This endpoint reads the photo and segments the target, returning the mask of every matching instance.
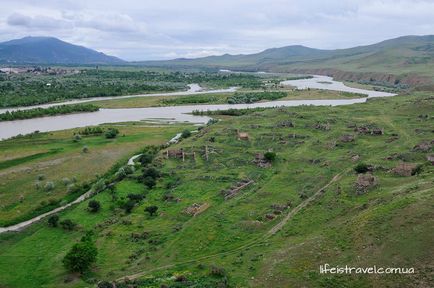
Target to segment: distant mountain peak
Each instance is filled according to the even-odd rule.
[[[103,53],[81,46],[76,45],[66,42],[54,37],[40,36],[27,36],[22,38],[8,41],[0,43],[0,63],[44,64],[120,64],[126,62],[116,57],[107,55]]]

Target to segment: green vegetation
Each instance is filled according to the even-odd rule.
[[[73,105],[65,105],[57,106],[46,108],[37,108],[25,110],[20,110],[9,112],[8,110],[4,113],[0,114],[0,121],[6,121],[35,118],[46,116],[53,116],[57,115],[77,113],[88,112],[94,112],[99,110],[99,107],[91,104],[75,104]]]
[[[249,93],[236,93],[232,96],[227,99],[227,103],[232,104],[253,103],[265,100],[271,101],[286,97],[288,93],[282,92],[251,92]]]
[[[62,75],[35,75],[31,73],[12,75],[6,75],[0,74],[0,107],[26,106],[70,99],[139,94],[146,93],[167,92],[187,89],[187,84],[197,83],[210,88],[225,88],[233,86],[248,88],[259,88],[263,85],[258,76],[241,74],[237,75],[227,75],[216,73],[205,73],[201,72],[193,73],[170,72],[164,73],[148,71],[101,70],[82,69],[79,73]]]
[[[99,178],[104,190],[91,198],[59,214],[60,224],[68,219],[77,225],[71,230],[50,227],[45,223],[37,223],[19,233],[0,234],[0,285],[8,287],[87,287],[117,280],[117,287],[135,286],[140,287],[322,287],[389,287],[398,283],[403,287],[431,286],[430,269],[432,261],[432,236],[434,166],[425,159],[432,152],[432,117],[418,117],[432,114],[433,99],[429,93],[416,93],[411,95],[385,98],[348,106],[326,107],[305,106],[284,108],[243,110],[237,118],[220,110],[221,120],[205,127],[179,143],[169,147],[153,145],[145,149],[134,170],[109,189],[107,183],[111,183],[128,157],[123,157],[123,163]],[[62,264],[62,260],[89,230],[94,231],[93,242],[97,250],[96,260],[81,277],[74,277]],[[342,266],[415,267],[417,275],[356,275],[349,277],[319,274],[319,266],[325,263]],[[111,140],[98,136],[88,136],[80,141],[121,141],[123,136]],[[102,205],[98,213],[88,213],[89,201],[97,201]],[[373,170],[360,175],[353,169],[366,162]],[[385,133],[366,133],[359,127],[381,127]],[[417,175],[398,174],[409,167],[413,171],[420,164]],[[3,142],[23,147],[22,138]],[[73,143],[70,130],[66,138],[69,144],[82,147],[82,143]],[[51,181],[51,174],[45,170],[41,181]],[[238,133],[248,133],[248,138],[239,139]],[[162,143],[143,143],[144,135],[139,135],[141,145]],[[151,206],[158,207],[154,213],[148,212]],[[166,133],[166,142],[175,133]],[[176,127],[178,132],[192,127]],[[89,153],[99,148],[94,143]],[[135,144],[129,155],[138,151]],[[31,177],[37,179],[39,172]]]
[[[51,210],[75,199],[90,189],[91,185],[111,169],[117,172],[119,168],[123,166],[131,154],[140,150],[146,144],[162,144],[184,129],[192,125],[170,125],[163,128],[139,123],[121,123],[116,125],[105,125],[45,133],[37,133],[6,140],[0,142],[0,193],[1,197],[0,212],[0,227],[11,225],[31,218]],[[122,137],[107,139],[104,134],[112,129],[118,130]],[[82,135],[77,143],[74,135]],[[65,186],[65,178],[69,179],[69,183]]]
[[[97,253],[98,255],[97,249],[94,243],[93,243],[90,235],[87,235],[82,238],[80,242],[73,245],[71,249],[65,256],[63,260],[63,263],[66,269],[67,269],[71,272],[76,272],[83,273],[89,270],[91,265],[96,261]]]

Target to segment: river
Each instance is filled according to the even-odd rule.
[[[163,121],[171,123],[180,122],[187,122],[201,124],[206,123],[210,118],[206,116],[196,116],[188,114],[195,110],[223,110],[232,108],[237,109],[261,107],[268,107],[291,106],[312,105],[321,106],[328,105],[332,106],[362,103],[368,98],[394,96],[394,94],[348,87],[341,82],[335,81],[330,77],[324,76],[314,76],[313,78],[307,79],[282,81],[282,84],[289,85],[302,89],[310,88],[332,90],[366,94],[367,98],[343,99],[327,100],[291,100],[264,102],[249,104],[194,105],[119,109],[101,109],[96,112],[63,115],[21,120],[0,122],[0,139],[5,139],[22,134],[27,134],[36,131],[45,132],[54,131],[107,123],[114,123],[145,120],[150,121]],[[123,96],[111,97],[103,97],[88,99],[81,99],[59,103],[45,104],[37,107],[46,107],[65,104],[89,102],[99,100],[116,99],[136,97],[187,95],[202,93],[212,93],[233,92],[236,88],[202,91],[199,85],[195,84],[190,84],[190,90],[180,92]]]

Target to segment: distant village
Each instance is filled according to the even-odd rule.
[[[80,70],[73,68],[69,68],[47,67],[43,67],[37,66],[35,67],[1,67],[0,70],[0,75],[1,73],[10,74],[16,74],[31,73],[37,75],[63,75],[76,74],[80,73]]]

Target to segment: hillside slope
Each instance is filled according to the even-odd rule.
[[[40,64],[117,64],[124,63],[125,61],[85,47],[71,44],[52,37],[26,37],[21,39],[17,39],[0,43],[0,63],[8,63],[25,64],[29,63]]]
[[[425,36],[405,36],[370,45],[345,49],[329,50],[314,49],[302,46],[291,46],[269,49],[259,53],[248,55],[231,55],[215,56],[193,59],[178,59],[167,61],[155,61],[143,62],[144,65],[155,66],[186,67],[190,66],[251,71],[292,72],[315,73],[336,76],[341,80],[360,79],[368,80],[371,78],[391,84],[402,80],[405,84],[415,85],[430,84],[434,83],[434,35]],[[351,72],[345,74],[341,72]]]
[[[133,174],[128,175],[114,187],[93,197],[101,203],[101,211],[89,213],[87,201],[59,215],[61,220],[70,219],[79,225],[75,230],[66,231],[60,227],[49,227],[46,222],[39,223],[20,233],[0,235],[0,287],[87,287],[101,280],[118,281],[117,287],[251,287],[432,287],[433,231],[433,166],[425,157],[433,153],[431,128],[434,120],[430,116],[433,99],[428,93],[377,99],[362,104],[336,107],[315,107],[311,106],[247,111],[240,117],[221,116],[223,120],[200,130],[197,134],[155,154],[149,152]],[[80,279],[74,274],[68,274],[62,265],[64,254],[89,230],[94,232],[93,238],[98,248],[96,267]],[[414,267],[415,274],[389,275],[324,275],[319,273],[319,266],[327,263],[340,266],[363,267]],[[276,153],[276,158],[268,162],[258,155],[270,150]],[[158,207],[157,215],[149,215],[144,208],[154,205]],[[398,169],[401,165],[418,169],[414,174]],[[130,213],[125,209],[128,199],[136,199]],[[237,131],[248,133],[248,139],[238,140]],[[187,153],[183,162],[180,151]],[[149,177],[157,179],[155,187]]]

